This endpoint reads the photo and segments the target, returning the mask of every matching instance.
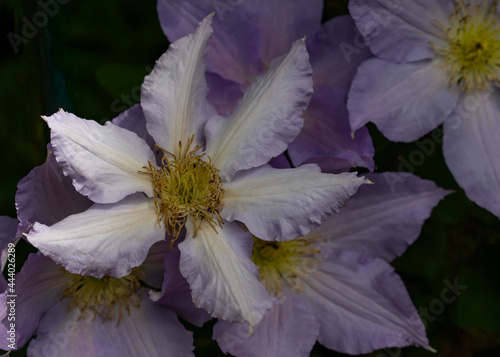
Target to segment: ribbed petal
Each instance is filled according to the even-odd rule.
[[[30,242],[42,252],[64,266],[69,271],[76,274],[99,276],[108,275],[116,277],[122,277],[129,274],[132,268],[138,266],[144,261],[150,247],[156,242],[164,239],[165,233],[164,229],[159,227],[153,200],[145,197],[141,194],[135,194],[115,204],[104,205],[96,204],[83,213],[73,215],[49,227],[42,224],[36,223],[27,237]]]
[[[456,105],[460,94],[460,90],[448,84],[449,79],[443,64],[437,60],[406,64],[397,64],[374,58],[366,61],[361,65],[353,82],[349,95],[348,105],[351,127],[353,131],[363,126],[369,121],[374,122],[382,133],[391,140],[408,142],[416,140],[439,125],[451,112]]]
[[[211,22],[212,14],[202,21],[196,31],[191,35],[182,38],[171,44],[167,52],[160,57],[151,73],[146,77],[142,86],[141,97],[141,103],[147,122],[147,128],[157,145],[175,155],[179,155],[179,142],[182,142],[184,149],[192,136],[195,135],[195,145],[204,143],[203,127],[209,117],[213,115],[215,111],[206,99],[208,89],[205,78],[205,55],[207,51],[207,44],[212,32]]]
[[[406,291],[403,283],[388,263],[382,260],[366,258],[357,253],[342,251],[331,254],[326,260],[318,263],[318,269],[305,282],[304,296],[308,298],[315,315],[321,326],[318,341],[328,348],[344,353],[355,354],[367,353],[379,348],[390,347],[401,347],[413,345],[429,348],[424,326]]]
[[[61,110],[50,117],[44,117],[51,129],[51,141],[56,160],[63,170],[64,174],[70,176],[77,191],[98,203],[114,203],[135,192],[143,192],[151,197],[153,193],[153,186],[148,175],[141,173],[148,164],[148,161],[155,162],[153,153],[145,141],[132,132],[108,122],[103,127],[94,121],[81,119],[72,114]]]
[[[250,336],[247,324],[230,323],[226,321],[220,320],[215,324],[213,337],[224,352],[241,357],[259,357],[263,356],[284,357],[308,357],[318,336],[320,325],[300,296],[292,292],[282,297],[264,317]]]
[[[421,0],[350,0],[349,9],[356,22],[358,29],[365,37],[373,53],[380,57],[390,61],[399,62],[409,62],[435,57],[435,51],[431,48],[431,43],[438,46],[442,45],[446,39],[445,28],[449,26],[448,17],[451,13],[451,0],[439,0],[435,1]]]
[[[500,217],[500,144],[498,139],[500,134],[500,93],[496,88],[493,93],[485,92],[468,96],[458,105],[456,110],[444,124],[444,137],[443,150],[447,165],[458,183],[465,191],[468,197],[473,201]]]
[[[258,47],[259,37],[255,16],[250,16],[246,2],[235,5],[231,2],[207,0],[159,0],[157,8],[161,26],[164,32],[172,43],[176,40],[193,32],[200,21],[211,13],[215,13],[213,24],[215,32],[210,44],[210,49],[207,56],[207,62],[208,70],[217,73],[225,78],[243,84],[250,78],[255,76],[261,70]]]
[[[221,171],[221,177],[227,179],[233,176],[237,171],[259,166],[265,164],[269,159],[282,153],[295,138],[301,130],[303,124],[302,113],[308,104],[312,93],[311,68],[308,60],[308,56],[303,40],[298,40],[287,55],[273,61],[267,73],[254,80],[248,88],[238,106],[228,119],[218,116],[210,119],[205,129],[207,137],[207,154],[212,160],[213,165]]]
[[[397,173],[367,174],[367,178],[375,183],[371,185],[363,185],[355,196],[351,198],[339,213],[330,217],[319,227],[311,231],[310,235],[323,237],[330,249],[341,249],[361,252],[366,256],[382,258],[389,261],[402,254],[406,249],[420,234],[423,223],[430,215],[432,210],[444,196],[451,192],[436,186],[434,182],[422,179],[409,173]]]
[[[288,149],[288,153],[295,166],[299,166],[305,163],[317,163],[321,168],[323,172],[335,172],[341,170],[348,170],[355,166],[366,167],[373,171],[374,167],[373,157],[375,152],[371,138],[366,128],[360,128],[352,138],[346,103],[346,91],[339,87],[321,86],[316,86],[311,102],[304,114],[304,127],[298,136]]]
[[[357,191],[358,187],[364,183],[366,179],[357,177],[355,173],[329,174],[321,173],[313,170],[319,170],[315,164],[293,169],[276,169],[266,166],[240,173],[230,182],[225,185],[224,204],[221,214],[226,220],[239,220],[247,226],[251,233],[259,238],[267,240],[290,240],[307,234],[313,228],[317,226],[328,216],[338,211],[345,202]]]
[[[92,205],[92,201],[78,193],[72,183],[72,179],[64,175],[61,168],[57,163],[53,153],[50,153],[46,162],[42,165],[35,168],[25,177],[18,184],[18,189],[16,193],[16,205],[18,217],[21,222],[28,222],[32,224],[36,222],[48,225],[51,225],[65,218],[69,215],[82,212]],[[49,153],[51,149],[50,143],[48,149]]]
[[[313,80],[315,88],[322,85],[326,85],[340,87],[348,92],[353,78],[360,64],[372,55],[362,37],[356,29],[353,19],[347,15],[336,17],[323,24],[317,34],[309,40],[307,46],[310,56],[311,65],[313,69]]]
[[[135,105],[126,110],[118,115],[117,117],[112,120],[113,123],[123,128],[133,132],[137,134],[141,138],[146,141],[152,150],[155,151],[154,140],[151,136],[147,130],[146,125],[146,120],[142,108],[140,104],[135,104]]]
[[[250,259],[253,240],[250,234],[242,229],[234,223],[224,222],[222,229],[218,227],[217,232],[205,221],[201,222],[197,235],[193,238],[193,225],[188,220],[186,239],[178,245],[181,252],[180,263],[180,270],[191,286],[193,300],[197,306],[203,308],[214,317],[235,322],[247,322],[252,326],[258,324],[266,311],[271,307],[274,299],[270,297],[264,287],[257,279],[257,268]]]
[[[0,348],[7,350],[11,350],[8,347],[10,334],[8,332],[11,322],[15,323],[16,338],[15,340],[17,348],[21,348],[31,337],[37,330],[38,323],[52,306],[58,303],[65,285],[70,277],[65,275],[62,268],[49,259],[41,255],[30,254],[22,269],[15,277],[15,282],[14,291],[6,290],[0,297],[0,317],[2,321],[0,325]],[[14,313],[15,321],[9,321],[10,306],[7,302],[14,300],[15,311]],[[16,295],[10,298],[9,295]]]

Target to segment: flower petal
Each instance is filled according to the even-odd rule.
[[[498,139],[500,134],[499,120],[500,116],[500,91],[493,88],[494,92],[479,92],[474,95],[470,94],[457,106],[457,110],[444,123],[444,134],[443,151],[447,165],[458,183],[465,191],[468,197],[480,206],[487,209],[500,218],[500,158],[499,154],[500,146]]]
[[[272,62],[268,71],[265,75],[260,76],[251,83],[238,106],[229,118],[225,118],[218,116],[212,117],[207,124],[205,130],[207,137],[207,154],[212,160],[213,165],[219,169],[222,177],[226,179],[232,177],[237,171],[259,166],[267,162],[272,158],[283,152],[299,133],[303,125],[302,112],[308,105],[312,92],[311,68],[308,60],[308,56],[303,40],[296,41],[288,54]]]
[[[355,173],[344,173],[336,175],[312,171],[318,167],[311,164],[299,168],[289,169],[276,169],[266,166],[240,173],[230,182],[225,185],[224,205],[220,215],[227,220],[239,220],[247,226],[251,233],[259,238],[267,240],[290,240],[307,234],[313,228],[319,225],[327,216],[337,212],[347,199],[355,193],[360,185],[366,182],[363,177],[358,178]]]
[[[15,294],[7,290],[0,295],[0,317],[2,321],[0,325],[0,348],[6,350],[11,350],[8,347],[10,334],[7,332],[10,328],[11,321],[8,320],[7,309],[10,305],[6,304],[11,300],[14,300],[15,310],[15,326],[16,336],[15,340],[17,348],[21,348],[31,337],[36,331],[40,320],[44,317],[47,312],[54,305],[59,302],[63,289],[70,276],[65,275],[62,268],[49,259],[39,254],[30,254],[19,273],[15,277]],[[16,297],[9,296],[16,295]]]
[[[72,214],[82,212],[90,207],[93,203],[87,197],[80,195],[72,184],[72,179],[64,175],[61,168],[57,163],[53,153],[49,153],[47,160],[44,164],[35,168],[25,177],[18,184],[18,189],[16,193],[16,205],[18,217],[21,222],[28,222],[32,224],[35,222],[51,225],[63,219]],[[47,150],[51,151],[50,143]]]
[[[154,295],[155,300],[159,303],[170,308],[178,314],[183,319],[195,325],[200,327],[212,317],[203,309],[196,307],[192,301],[190,288],[186,279],[182,276],[179,268],[180,262],[180,253],[177,243],[170,251],[165,254],[163,262],[164,266],[164,278],[160,296]]]
[[[453,2],[448,0],[427,1],[423,0],[402,0],[398,1],[386,0],[350,0],[349,5],[349,10],[356,22],[358,29],[365,38],[373,53],[386,60],[397,62],[411,62],[435,57],[435,52],[432,48],[431,43],[435,45],[442,45],[446,38],[445,28],[449,26],[448,16],[452,13],[449,5]]]
[[[166,36],[173,42],[186,35],[193,32],[200,21],[209,14],[215,12],[216,16],[213,20],[214,35],[210,43],[210,49],[207,55],[207,64],[208,70],[217,73],[225,78],[242,84],[259,72],[260,68],[260,63],[258,47],[258,31],[254,17],[250,18],[247,7],[239,1],[236,5],[226,2],[207,0],[188,1],[184,0],[159,0],[157,7],[161,26]]]
[[[182,38],[171,44],[167,52],[160,57],[151,74],[145,77],[141,93],[141,103],[147,122],[147,129],[154,139],[157,145],[175,155],[179,155],[179,141],[185,148],[192,135],[195,135],[194,146],[204,142],[203,127],[206,122],[215,112],[211,105],[206,99],[208,89],[205,78],[205,62],[204,58],[207,51],[207,44],[212,32],[211,22],[212,14],[201,22],[193,34]]]
[[[369,121],[374,122],[382,133],[391,140],[408,142],[416,140],[439,125],[454,108],[460,95],[460,90],[456,88],[450,88],[448,84],[448,77],[445,69],[440,61],[425,61],[409,64],[397,64],[374,58],[366,61],[360,66],[351,88],[347,105],[349,110],[351,127],[353,131],[363,126]]]
[[[353,19],[347,15],[336,17],[323,24],[317,34],[309,41],[307,46],[310,56],[310,60],[313,71],[313,79],[315,90],[317,86],[326,85],[340,87],[348,92],[353,78],[360,64],[372,55],[362,37],[356,29]]]
[[[179,321],[176,314],[171,310],[151,301],[143,295],[140,308],[131,308],[130,315],[123,314],[119,324],[109,322],[104,324],[99,321],[94,322],[95,330],[94,347],[98,355],[107,356],[128,356],[132,357],[141,356],[155,357],[170,356],[195,356],[192,352],[194,350],[192,332],[187,331]]]
[[[151,246],[156,242],[164,239],[165,235],[164,229],[159,227],[153,200],[145,197],[141,193],[130,196],[115,204],[102,205],[96,204],[83,213],[73,215],[49,227],[42,224],[36,223],[31,232],[27,236],[28,240],[43,253],[62,265],[72,273],[100,277],[107,275],[122,277],[129,274],[132,268],[142,264]]]
[[[103,127],[94,121],[81,119],[72,114],[62,110],[49,117],[44,117],[51,130],[51,141],[55,156],[65,175],[70,176],[77,191],[98,203],[114,203],[135,192],[143,192],[152,197],[153,187],[150,179],[147,175],[140,173],[149,161],[155,163],[155,157],[145,141],[130,131],[108,122]]]
[[[429,348],[424,326],[406,291],[403,283],[388,263],[379,259],[368,259],[357,253],[342,251],[333,254],[318,264],[318,269],[304,281],[305,287],[303,295],[309,299],[313,311],[321,326],[318,341],[328,348],[344,353],[355,354],[367,353],[379,348],[415,345]]]
[[[137,134],[141,138],[147,142],[152,151],[156,150],[154,146],[155,145],[154,140],[148,132],[146,126],[146,120],[142,108],[140,104],[135,104],[135,105],[126,110],[118,115],[117,117],[112,120],[113,124],[117,125],[123,128],[133,132]]]
[[[323,172],[332,172],[340,170],[348,170],[352,167],[357,166],[366,167],[373,171],[374,167],[373,157],[375,152],[371,138],[367,129],[363,127],[358,130],[353,138],[351,133],[346,105],[346,91],[338,87],[316,86],[315,91],[310,104],[304,113],[304,127],[293,143],[288,147],[288,153],[295,166],[299,166],[305,163],[316,163],[321,167]]]
[[[232,112],[236,107],[243,94],[241,88],[242,86],[238,83],[225,79],[219,75],[211,72],[206,72],[207,83],[210,89],[207,98],[215,107],[220,115],[225,116]]]
[[[367,256],[381,258],[389,261],[402,254],[406,249],[420,234],[423,223],[430,215],[432,210],[444,196],[451,192],[436,186],[434,182],[422,179],[409,173],[395,173],[367,174],[367,178],[375,183],[371,185],[363,185],[355,196],[351,198],[338,214],[333,215],[326,220],[317,228],[311,231],[310,235],[324,237],[330,247],[361,252]]]
[[[250,234],[244,231],[234,223],[224,222],[223,228],[217,228],[217,232],[207,221],[202,221],[196,237],[193,237],[194,226],[189,220],[186,224],[187,234],[185,240],[178,245],[181,252],[180,263],[180,270],[191,286],[192,298],[196,305],[206,310],[212,316],[235,322],[247,322],[252,326],[258,324],[264,314],[272,305],[274,299],[270,297],[264,287],[257,279],[257,268],[250,259],[253,240]]]
[[[214,326],[213,338],[216,339],[223,352],[242,357],[258,357],[262,356],[285,357],[295,357],[308,356],[319,334],[320,326],[316,319],[299,295],[292,293],[283,296],[264,317],[262,321],[256,326],[251,336],[247,324],[230,323],[220,319]]]

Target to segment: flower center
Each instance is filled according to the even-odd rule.
[[[194,237],[203,219],[208,221],[215,229],[214,225],[221,225],[222,221],[218,213],[222,205],[223,190],[218,170],[211,165],[209,156],[207,161],[203,154],[198,154],[200,149],[198,146],[191,150],[191,146],[194,136],[192,136],[185,150],[179,142],[179,157],[164,150],[164,155],[162,159],[162,168],[156,169],[151,162],[147,171],[151,176],[154,187],[154,198],[156,209],[158,213],[158,223],[164,222],[167,232],[171,236],[170,248],[177,238],[189,215],[194,224],[199,223],[195,228]]]
[[[492,5],[488,5],[488,1],[472,4],[458,1],[450,19],[451,26],[447,29],[448,45],[444,47],[434,47],[437,53],[444,55],[450,76],[450,85],[457,83],[460,88],[465,91],[476,89],[485,89],[490,82],[499,82],[500,68],[500,25],[496,12],[496,0]]]
[[[80,309],[81,313],[79,319],[85,318],[86,310],[89,309],[101,317],[103,322],[107,320],[113,320],[115,313],[115,308],[118,307],[118,324],[121,318],[122,309],[125,308],[130,315],[130,306],[139,307],[141,298],[137,293],[140,286],[139,282],[136,276],[140,272],[134,269],[130,275],[120,278],[107,277],[97,278],[90,276],[83,276],[66,272],[71,278],[63,291],[63,297],[68,297],[72,298],[69,308],[76,306]]]
[[[252,260],[259,268],[259,280],[263,283],[267,290],[272,296],[279,297],[282,291],[285,286],[298,292],[302,290],[302,286],[301,279],[306,278],[315,270],[318,262],[321,261],[320,255],[321,251],[315,243],[321,237],[301,237],[291,241],[283,242],[271,242],[262,240],[254,237],[254,244],[252,254]]]

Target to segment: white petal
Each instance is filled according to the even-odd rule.
[[[213,33],[211,23],[212,14],[204,19],[193,34],[182,38],[171,44],[168,50],[157,62],[151,74],[146,77],[142,86],[141,103],[146,118],[148,131],[155,140],[157,145],[168,151],[177,155],[180,141],[185,145],[192,135],[195,135],[195,144],[203,144],[203,125],[215,112],[206,99],[208,89],[205,78],[205,65],[204,58],[207,51],[207,43]]]
[[[327,216],[337,212],[340,208],[357,190],[365,181],[363,177],[359,178],[355,173],[327,174],[311,170],[318,167],[314,165],[306,165],[300,168],[288,169],[276,169],[266,166],[240,173],[230,182],[225,185],[224,204],[221,214],[226,220],[238,220],[244,223],[253,234],[262,239],[269,240],[290,240],[306,234],[313,228],[319,225]]]
[[[165,235],[164,229],[159,227],[153,200],[145,197],[141,194],[136,194],[128,197],[118,203],[105,205],[96,204],[83,213],[73,215],[49,227],[42,224],[36,223],[31,231],[27,236],[28,240],[43,253],[62,265],[71,273],[100,277],[107,275],[121,277],[129,274],[132,268],[141,264],[145,259],[149,249],[154,243],[163,239]]]
[[[253,240],[250,234],[244,231],[234,223],[225,222],[222,229],[218,227],[216,232],[206,221],[202,222],[196,236],[193,238],[193,225],[189,220],[186,225],[187,233],[185,240],[178,245],[181,252],[180,267],[181,272],[188,281],[191,287],[193,300],[197,306],[206,309],[212,316],[233,322],[247,322],[252,326],[258,324],[265,312],[272,306],[274,299],[270,297],[264,287],[257,279],[257,268],[250,259]]]
[[[309,62],[309,57],[303,41],[299,40],[293,44],[292,48],[288,54],[273,61],[267,73],[254,80],[245,93],[238,106],[229,118],[217,116],[210,119],[205,129],[207,137],[207,154],[211,157],[213,165],[221,171],[221,177],[226,179],[232,177],[237,171],[255,167],[265,164],[272,158],[283,152],[299,133],[303,125],[302,112],[308,105],[312,92],[312,72]]]
[[[72,114],[62,110],[49,117],[44,117],[51,130],[51,141],[56,159],[61,166],[65,175],[70,176],[77,191],[98,203],[114,203],[135,192],[144,192],[150,197],[153,193],[153,187],[150,179],[147,175],[140,173],[149,161],[155,162],[154,154],[143,139],[139,138],[136,134],[111,123],[102,126],[96,122],[79,118]]]

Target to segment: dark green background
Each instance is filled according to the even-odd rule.
[[[49,115],[61,107],[81,117],[104,122],[139,100],[139,87],[156,60],[168,47],[168,42],[161,30],[157,18],[155,1],[73,1],[61,6],[56,15],[31,39],[15,53],[8,39],[8,33],[22,34],[23,18],[31,19],[38,9],[35,1],[0,0],[0,22],[2,47],[0,65],[0,151],[3,155],[0,179],[0,214],[15,217],[14,198],[17,182],[34,167],[43,163],[46,155],[45,145],[48,141],[48,131],[40,115]],[[437,306],[441,293],[446,286],[442,281],[458,279],[459,284],[468,286],[455,301],[444,306],[444,311],[429,322],[427,330],[431,345],[439,352],[435,354],[422,349],[410,348],[374,352],[369,356],[500,356],[500,290],[498,277],[500,256],[500,221],[493,215],[468,200],[447,169],[441,151],[441,145],[437,145],[436,149],[425,157],[422,164],[415,167],[414,173],[421,177],[433,180],[442,187],[456,191],[440,203],[424,226],[421,236],[393,265],[404,281],[417,309]],[[384,138],[373,125],[369,125],[375,143],[377,171],[396,171],[401,169],[401,159],[408,160],[415,150],[422,151],[416,143],[406,144],[393,143]],[[200,329],[195,329],[195,356],[223,356],[215,343],[211,339],[211,323]],[[325,0],[324,20],[347,12],[347,0]],[[343,356],[316,345],[311,356]],[[25,349],[10,355],[25,356]]]

